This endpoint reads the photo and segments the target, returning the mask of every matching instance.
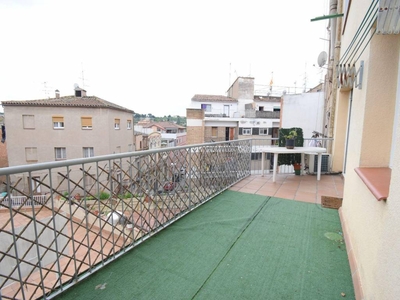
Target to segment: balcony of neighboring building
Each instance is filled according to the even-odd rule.
[[[245,105],[245,118],[252,118],[271,119],[280,119],[280,110],[279,108],[271,110],[264,110],[263,106],[258,106],[256,110],[254,103],[250,103]]]

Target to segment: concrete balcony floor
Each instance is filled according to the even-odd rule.
[[[343,181],[339,175],[330,176],[323,175],[318,183],[315,176],[278,175],[276,183],[272,183],[272,175],[253,175],[238,183],[124,255],[58,296],[59,299],[278,299],[355,299],[349,264],[337,210],[320,207],[321,196],[329,196],[342,197]]]

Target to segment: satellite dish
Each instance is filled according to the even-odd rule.
[[[325,64],[327,60],[327,53],[324,51],[323,51],[319,54],[318,59],[318,63],[319,67],[323,67]]]
[[[74,83],[74,87],[75,89],[79,88],[79,85],[76,83]]]

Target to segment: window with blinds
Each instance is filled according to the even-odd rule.
[[[62,116],[53,116],[52,119],[53,125],[53,129],[64,129],[64,117]]]
[[[92,129],[92,117],[81,117],[81,123],[82,129]]]
[[[86,158],[90,157],[94,157],[94,148],[92,147],[83,147],[83,157]]]
[[[64,147],[58,147],[54,148],[55,150],[55,160],[62,160],[66,159],[66,148]]]
[[[114,128],[116,129],[120,129],[120,119],[115,119]]]

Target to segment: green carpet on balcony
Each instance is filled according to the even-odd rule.
[[[347,299],[355,299],[345,245],[341,237],[341,227],[337,210],[325,209],[318,205],[231,191],[226,191],[197,209],[126,254],[60,295],[57,299],[239,299],[343,299],[341,293],[345,293]],[[104,289],[95,288],[104,285]]]

